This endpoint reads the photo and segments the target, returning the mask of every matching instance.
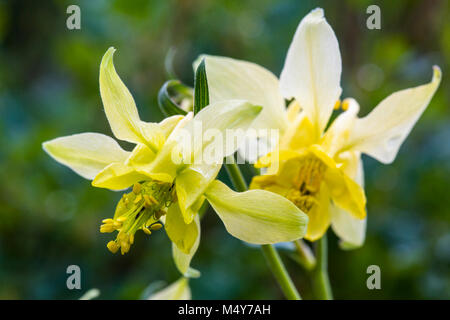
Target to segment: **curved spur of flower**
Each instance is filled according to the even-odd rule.
[[[100,69],[100,89],[106,115],[116,138],[134,143],[136,147],[130,152],[123,150],[114,139],[98,133],[82,133],[48,141],[43,144],[45,151],[57,161],[69,167],[84,178],[93,180],[92,186],[119,191],[133,186],[131,191],[123,195],[117,206],[113,217],[103,220],[100,232],[118,232],[116,239],[108,243],[107,248],[114,253],[120,249],[122,254],[127,253],[133,243],[136,231],[141,230],[147,234],[164,227],[173,245],[173,256],[178,269],[187,276],[195,276],[196,272],[188,266],[199,244],[200,230],[198,211],[205,200],[209,201],[220,217],[231,234],[245,241],[262,244],[299,239],[305,234],[308,217],[289,201],[278,195],[262,190],[237,193],[215,179],[221,167],[223,157],[235,153],[238,141],[224,143],[220,138],[224,136],[227,130],[246,130],[262,109],[241,99],[210,104],[194,117],[191,112],[186,116],[173,116],[159,123],[147,123],[140,120],[134,100],[114,69],[113,60],[114,49],[110,48],[103,57]]]
[[[325,19],[323,10],[319,8],[312,11],[300,22],[288,51],[283,69],[279,80],[269,71],[255,64],[223,57],[200,56],[205,59],[211,103],[215,103],[229,99],[242,99],[264,106],[263,110],[255,121],[254,127],[276,128],[280,130],[280,141],[273,151],[259,160],[256,165],[260,167],[270,167],[266,175],[255,177],[250,187],[273,191],[290,199],[310,217],[306,238],[310,240],[320,239],[330,224],[341,240],[342,247],[349,248],[361,246],[365,237],[366,215],[365,208],[366,200],[363,189],[363,172],[361,152],[387,164],[394,160],[402,143],[426,108],[440,83],[441,72],[438,66],[433,67],[433,77],[430,83],[394,93],[382,101],[365,117],[357,118],[359,107],[356,101],[350,98],[340,101],[341,58],[337,39],[332,29]],[[328,126],[333,109],[339,109],[341,105],[343,111],[332,124]],[[294,99],[286,110],[284,99]]]

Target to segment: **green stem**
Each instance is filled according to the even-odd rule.
[[[275,247],[269,244],[270,245],[262,245],[261,248],[268,263],[276,279],[287,299],[292,300],[302,300],[290,277]]]
[[[315,257],[310,248],[302,239],[298,239],[292,242],[294,243],[296,250],[297,254],[296,256],[296,260],[305,270],[310,271],[314,270],[316,266],[317,262]]]
[[[228,174],[236,191],[241,192],[245,192],[248,188],[247,184],[238,166],[235,162],[234,157],[233,155],[232,155],[225,158],[225,167]]]
[[[287,299],[292,300],[300,300],[301,298],[290,277],[275,247],[271,245],[262,245],[261,247],[271,270]],[[225,159],[226,161],[225,167],[236,191],[243,192],[248,189],[247,184],[238,166],[235,162],[233,156],[230,156]]]
[[[316,251],[317,264],[315,269],[312,272],[312,276],[317,297],[322,300],[332,300],[333,298],[328,273],[328,259],[327,236],[325,233],[322,238],[318,241]]]

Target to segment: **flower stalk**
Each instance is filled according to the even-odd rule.
[[[299,239],[294,241],[293,241],[296,251],[295,259],[305,270],[310,271],[314,270],[317,264],[316,258],[315,257],[313,253],[309,247],[303,240]]]
[[[272,272],[284,294],[287,299],[292,300],[301,300],[301,297],[285,267],[276,249],[273,245],[268,244],[260,246]],[[237,192],[245,192],[248,188],[247,184],[237,164],[235,163],[233,155],[227,157],[225,167],[228,174]]]
[[[316,253],[317,263],[316,268],[311,272],[312,276],[313,284],[316,295],[318,299],[323,300],[332,300],[333,296],[330,284],[328,273],[328,248],[327,237],[325,233],[324,236],[317,242]]]

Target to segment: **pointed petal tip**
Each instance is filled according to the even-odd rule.
[[[437,65],[433,65],[433,80],[431,81],[440,81],[442,77],[442,72],[439,66]]]
[[[49,142],[51,141],[49,140],[50,141],[45,141],[41,143],[42,149],[46,152],[48,153],[47,147]]]
[[[113,56],[116,50],[115,48],[111,46],[108,49],[103,56],[101,64],[101,66],[106,65],[113,60]]]
[[[324,19],[324,11],[322,8],[318,7],[310,11],[310,12],[306,17],[305,15],[305,19],[307,19],[311,21],[315,21],[317,22],[323,19]]]

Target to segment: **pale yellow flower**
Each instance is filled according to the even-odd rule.
[[[173,116],[159,123],[149,123],[141,120],[132,96],[117,74],[113,64],[114,49],[110,48],[103,57],[100,68],[100,91],[106,115],[116,138],[137,144],[131,152],[123,150],[115,140],[105,135],[96,133],[83,133],[59,138],[43,143],[44,150],[57,161],[69,167],[84,178],[92,180],[92,186],[114,190],[122,190],[133,186],[132,190],[122,197],[112,218],[104,219],[100,232],[118,232],[116,239],[107,244],[109,251],[127,253],[134,241],[134,235],[139,230],[149,234],[163,226],[173,244],[173,256],[178,269],[187,276],[193,276],[189,264],[199,244],[200,230],[198,211],[206,199],[218,214],[230,234],[247,242],[265,244],[297,239],[304,235],[308,217],[294,205],[279,195],[261,190],[236,193],[216,179],[222,164],[222,156],[211,163],[187,161],[202,155],[209,148],[220,141],[211,139],[196,143],[187,155],[175,161],[183,149],[183,137],[188,134],[195,138],[196,123],[201,123],[203,132],[212,129],[224,136],[225,130],[246,130],[262,109],[241,99],[210,104],[194,116],[191,112],[186,116]],[[227,143],[225,149],[225,156],[235,152],[238,143]]]
[[[325,19],[323,10],[319,8],[309,13],[300,23],[288,51],[284,66],[279,80],[269,71],[255,64],[223,57],[201,56],[206,59],[206,69],[209,85],[210,99],[213,103],[230,99],[243,99],[265,107],[253,125],[257,128],[272,128],[280,130],[280,140],[274,152],[279,152],[279,163],[271,163],[271,153],[258,160],[257,167],[269,167],[266,175],[254,177],[251,187],[269,190],[285,196],[307,213],[310,219],[305,239],[318,240],[330,226],[341,239],[344,249],[362,245],[365,237],[366,215],[361,154],[364,153],[386,164],[394,160],[401,145],[429,103],[441,80],[441,70],[434,66],[432,81],[428,84],[394,93],[382,101],[366,117],[358,118],[359,104],[352,98],[345,99],[342,104],[343,112],[329,125],[332,109],[339,109],[342,90],[340,86],[341,70],[341,59],[338,42],[332,29]],[[294,99],[286,110],[284,99]]]

